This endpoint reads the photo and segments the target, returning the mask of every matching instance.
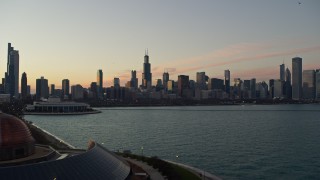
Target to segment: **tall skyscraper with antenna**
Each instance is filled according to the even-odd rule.
[[[151,65],[149,62],[148,49],[147,49],[145,53],[144,60],[143,68],[142,79],[142,88],[146,89],[151,88],[152,84],[152,80]]]
[[[7,71],[5,74],[5,93],[7,93],[11,95],[11,97],[13,97],[18,98],[19,94],[19,51],[15,50],[14,49],[11,45],[11,43],[8,43],[8,48],[7,67]]]

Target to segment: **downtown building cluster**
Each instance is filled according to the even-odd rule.
[[[36,101],[45,100],[50,97],[59,98],[63,100],[95,101],[116,102],[122,102],[131,103],[148,100],[198,100],[198,101],[211,99],[220,100],[241,100],[276,99],[320,101],[320,69],[314,70],[302,70],[302,58],[298,57],[292,58],[292,69],[286,68],[284,64],[280,65],[279,79],[270,79],[269,82],[257,82],[255,78],[245,79],[235,78],[231,79],[231,74],[230,70],[224,70],[224,79],[214,78],[208,77],[205,72],[196,72],[196,80],[191,80],[188,75],[178,75],[177,81],[170,79],[169,72],[164,71],[162,79],[155,79],[156,85],[152,84],[152,75],[148,52],[147,50],[144,57],[143,69],[140,86],[136,70],[131,70],[131,78],[122,88],[119,78],[115,77],[112,86],[108,87],[103,87],[103,72],[100,68],[97,72],[97,78],[95,82],[92,82],[88,88],[84,88],[81,84],[72,85],[68,79],[62,79],[61,89],[56,89],[54,84],[49,85],[48,80],[42,77],[36,80],[36,95],[30,95],[30,87],[27,83],[27,74],[24,72],[21,77],[21,93],[19,93],[19,52],[12,47],[10,43],[8,45],[7,70],[0,86],[0,93],[1,101],[5,101],[12,98],[17,99]]]

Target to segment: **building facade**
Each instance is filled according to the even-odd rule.
[[[70,93],[70,83],[68,79],[63,79],[62,82],[62,88],[63,98],[66,97],[68,97]]]
[[[285,80],[285,64],[281,64],[280,67],[280,80],[284,82]]]
[[[5,83],[4,89],[5,93],[10,94],[12,98],[13,97],[18,98],[19,94],[19,51],[13,49],[15,48],[11,46],[11,43],[8,43],[8,50],[7,67],[7,71],[5,74]]]
[[[21,97],[24,101],[26,99],[28,94],[27,89],[27,85],[28,87],[27,82],[27,74],[25,72],[22,74],[21,81]]]
[[[97,72],[97,94],[98,98],[103,98],[103,73],[101,69],[100,68]]]
[[[189,76],[185,75],[179,75],[178,78],[178,94],[181,98],[182,97],[184,90],[185,92],[188,88],[189,90]]]
[[[224,72],[225,82],[224,81],[225,87],[225,91],[229,96],[230,92],[230,71],[229,70],[225,70]]]
[[[143,71],[142,76],[142,88],[147,89],[151,88],[152,86],[152,81],[151,64],[149,63],[149,59],[148,52],[147,50],[146,53],[144,57]]]
[[[316,91],[315,89],[316,97],[315,96],[316,100],[320,100],[320,69],[318,69],[317,71],[316,69],[315,77],[316,81],[315,79],[316,83],[315,81]]]
[[[76,85],[71,86],[71,89],[72,99],[75,100],[83,99],[84,97],[84,91],[82,86],[78,84]]]
[[[163,80],[162,78],[163,84],[163,88],[164,86],[165,91],[167,91],[169,78],[169,73],[168,72],[164,72],[163,75]]]
[[[206,84],[206,77],[205,72],[197,72],[196,75],[196,81],[197,85],[200,90],[205,90],[207,89]]]
[[[136,70],[132,70],[131,73],[130,87],[137,89],[138,87],[138,80],[136,76]]]
[[[303,73],[303,99],[314,99],[315,97],[315,71],[313,70],[304,70]]]
[[[300,100],[302,97],[302,58],[298,57],[294,57],[296,58],[292,58],[292,99],[296,100]]]
[[[256,79],[254,78],[253,77],[250,81],[250,88],[251,94],[251,98],[254,99],[256,98]]]
[[[36,79],[36,99],[38,100],[43,99],[47,99],[49,97],[49,93],[48,80],[46,79],[42,76],[40,79]]]
[[[223,90],[224,88],[223,84],[224,84],[222,79],[215,78],[211,78],[209,81],[208,85],[208,89],[211,90]]]

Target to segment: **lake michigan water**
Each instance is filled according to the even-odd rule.
[[[120,108],[101,108],[102,113],[89,115],[63,116],[39,116],[29,115],[24,117],[80,149],[85,148],[89,139],[101,143],[110,150],[116,151],[129,150],[136,154],[142,154],[148,156],[157,156],[161,158],[187,164],[202,169],[225,179],[320,179],[320,104],[307,105],[260,105],[226,106],[195,106],[173,107],[142,107]]]

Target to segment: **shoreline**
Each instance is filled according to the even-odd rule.
[[[176,107],[195,106],[232,106],[251,105],[297,105],[316,104],[320,104],[320,102],[308,102],[284,103],[249,103],[243,102],[245,103],[240,102],[237,102],[233,103],[215,103],[209,104],[211,103],[205,104],[207,103],[181,104],[121,104],[103,105],[99,106],[95,105],[91,105],[91,107],[96,108],[100,108],[119,107],[171,107],[176,106]]]
[[[24,112],[24,115],[81,115],[94,114],[101,113],[101,111],[99,110],[92,110],[94,111],[80,112],[72,112],[64,113],[66,112],[59,113],[53,112],[55,113],[49,112],[50,113],[44,112]]]

